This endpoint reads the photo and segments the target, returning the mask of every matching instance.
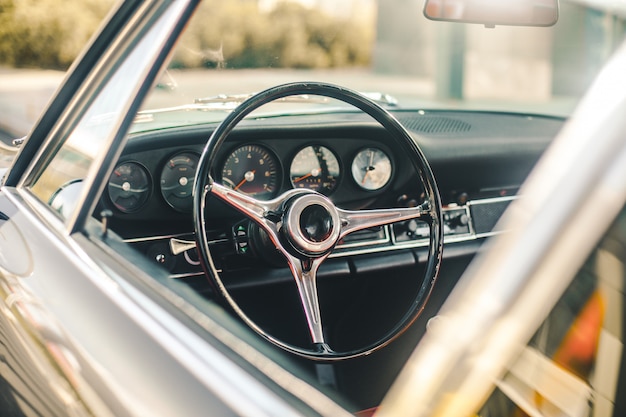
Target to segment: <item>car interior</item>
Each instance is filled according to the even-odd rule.
[[[459,283],[480,254],[492,248],[493,238],[508,232],[500,217],[517,198],[530,173],[568,122],[568,116],[537,109],[506,110],[496,101],[476,108],[449,100],[446,107],[427,101],[399,102],[384,93],[365,93],[340,84],[302,78],[290,83],[281,71],[270,88],[248,95],[197,96],[182,106],[151,106],[151,100],[166,97],[178,88],[166,62],[179,51],[160,51],[174,38],[154,22],[139,41],[119,55],[115,64],[92,71],[106,73],[93,90],[76,92],[90,97],[67,104],[71,120],[48,121],[55,129],[41,148],[23,184],[37,199],[57,212],[49,216],[61,226],[56,232],[86,258],[93,269],[162,308],[212,342],[227,344],[213,329],[203,332],[202,314],[234,333],[230,347],[246,343],[312,384],[361,417],[370,416],[389,393],[420,341],[446,318],[438,314]],[[585,415],[594,399],[598,405],[608,398],[620,413],[623,403],[614,396],[624,386],[623,333],[625,214],[619,215],[532,338],[497,382],[491,396],[479,414],[484,417],[507,415]],[[218,85],[219,64],[203,62],[206,68],[188,70]],[[552,7],[537,15],[543,20],[523,24],[552,26],[560,9]],[[434,20],[452,20],[436,0],[423,10]],[[147,74],[125,74],[136,66],[148,67]],[[520,288],[503,284],[509,295]],[[461,20],[476,24],[474,14]],[[254,78],[248,67],[241,74]]]
[[[119,255],[149,279],[144,289],[160,295],[150,284],[157,281],[183,297],[175,302],[216,310],[239,323],[256,348],[266,352],[346,404],[349,411],[370,410],[380,405],[420,340],[438,322],[440,309],[470,264],[496,234],[507,233],[498,222],[541,156],[564,126],[568,118],[530,109],[517,111],[443,107],[419,102],[401,103],[386,95],[357,92],[344,86],[305,79],[268,88],[250,96],[195,97],[193,104],[171,107],[146,105],[157,95],[167,96],[176,83],[165,69],[166,83],[158,79],[134,118],[108,178],[103,178],[87,235],[113,257]],[[33,189],[67,220],[83,189],[73,178],[86,178],[88,163],[81,167],[81,155],[73,155],[72,135],[47,176],[53,177],[57,166],[69,182],[57,179],[38,181]],[[544,324],[521,359],[534,360],[537,351],[561,365],[572,365],[567,333]],[[482,414],[488,416],[509,413],[522,380],[524,364],[512,367]],[[582,281],[576,301],[562,306],[574,322],[583,312],[598,313],[595,281]],[[583,379],[590,378],[585,358],[571,372]],[[75,139],[90,133],[91,122],[87,113]],[[123,65],[132,66],[139,52]]]
[[[371,354],[347,360],[330,362],[292,355],[292,359],[324,385],[339,393],[358,410],[377,406],[453,286],[489,237],[501,232],[496,223],[541,154],[564,123],[562,118],[525,114],[389,108],[390,112],[407,130],[431,166],[442,200],[444,247],[438,278],[423,310],[391,343]],[[309,189],[321,193],[342,209],[367,211],[380,208],[415,207],[424,200],[424,188],[406,151],[396,144],[387,130],[359,109],[246,118],[229,134],[218,150],[210,175],[217,182],[265,201],[293,189]],[[173,128],[143,129],[131,134],[96,210],[98,218],[106,217],[107,228],[176,283],[183,283],[208,300],[219,303],[224,301],[203,267],[195,242],[192,185],[199,158],[219,124],[213,122]],[[397,324],[411,306],[423,283],[428,254],[430,225],[417,218],[356,231],[341,239],[317,272],[317,287],[326,340],[333,349],[348,352],[378,340]],[[251,219],[209,194],[206,203],[206,233],[213,262],[231,296],[251,320],[271,336],[306,349],[312,344],[296,286],[285,260]],[[251,172],[265,176],[261,186],[245,176]],[[370,182],[364,177],[368,166],[376,166]],[[139,117],[149,119],[149,111]]]

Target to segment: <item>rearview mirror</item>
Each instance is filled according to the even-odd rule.
[[[497,25],[528,26],[553,26],[558,19],[559,9],[558,0],[434,0],[425,0],[424,15],[429,19],[433,20],[483,24],[488,27],[493,27]]]

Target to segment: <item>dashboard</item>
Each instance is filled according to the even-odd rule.
[[[384,130],[362,113],[294,115],[243,121],[228,137],[213,164],[212,177],[221,184],[264,201],[292,188],[307,188],[328,196],[337,206],[347,209],[364,209],[413,206],[421,203],[423,190],[407,155],[395,147]],[[481,112],[398,110],[393,113],[414,137],[432,167],[444,204],[444,239],[446,247],[479,241],[495,233],[494,227],[503,211],[516,196],[519,187],[536,161],[563,124],[563,119],[526,115]],[[195,249],[192,210],[194,177],[200,155],[216,124],[198,125],[146,131],[132,135],[110,178],[98,210],[108,210],[110,228],[176,279],[203,276]],[[252,268],[260,262],[270,269],[281,262],[271,254],[258,249],[259,232],[238,213],[219,202],[210,200],[206,208],[210,211],[208,229],[222,269]],[[338,245],[330,257],[337,259],[353,256],[367,257],[402,250],[415,251],[417,260],[428,245],[428,225],[414,220],[353,233]],[[344,272],[355,266],[337,263]]]

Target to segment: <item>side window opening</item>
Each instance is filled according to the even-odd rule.
[[[626,208],[621,213],[589,257],[559,301],[523,351],[504,376],[496,384],[496,389],[479,413],[480,417],[503,416],[519,417],[568,416],[573,417],[592,416],[621,416],[626,410],[626,400],[617,395],[626,383],[623,342],[624,334],[624,288],[626,281]]]

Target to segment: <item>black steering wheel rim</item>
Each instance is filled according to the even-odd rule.
[[[365,356],[387,345],[405,331],[417,318],[422,312],[435,284],[440,267],[443,247],[442,209],[441,200],[433,173],[423,153],[417,145],[408,131],[386,110],[368,98],[354,91],[332,84],[317,82],[296,82],[273,87],[256,94],[242,103],[222,121],[208,140],[199,161],[194,184],[194,197],[193,210],[194,224],[201,262],[212,284],[219,294],[242,320],[259,335],[282,349],[299,356],[318,361],[336,361]],[[295,95],[314,95],[336,99],[351,105],[368,114],[388,131],[391,137],[413,156],[411,160],[424,188],[425,195],[424,212],[430,227],[430,234],[426,266],[421,286],[407,311],[395,326],[381,338],[364,347],[345,352],[334,351],[326,344],[313,341],[310,349],[292,345],[276,338],[269,334],[248,317],[232,297],[222,281],[211,256],[206,229],[206,203],[208,195],[215,191],[219,185],[212,180],[210,173],[217,159],[218,151],[231,131],[251,112],[266,104],[276,100]],[[290,190],[294,196],[297,190]]]

